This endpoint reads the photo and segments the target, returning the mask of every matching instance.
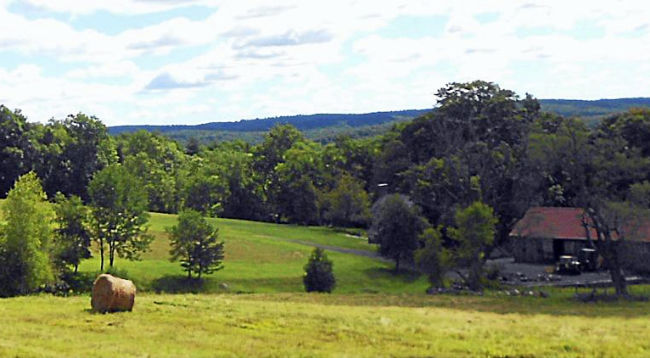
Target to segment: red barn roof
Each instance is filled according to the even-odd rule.
[[[514,227],[510,235],[513,236],[542,238],[584,240],[587,239],[585,227],[582,225],[583,209],[579,208],[545,207],[533,207],[528,210],[525,215]],[[638,231],[641,241],[650,241],[650,219]],[[590,228],[590,237],[595,240],[597,237],[594,229]]]

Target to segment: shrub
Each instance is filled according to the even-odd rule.
[[[303,279],[306,292],[325,292],[329,293],[334,289],[336,282],[332,269],[333,265],[331,261],[327,257],[322,248],[315,248],[310,257],[308,262],[305,266],[305,273]]]

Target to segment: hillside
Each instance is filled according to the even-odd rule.
[[[226,219],[207,219],[219,228],[220,240],[225,240],[225,252],[224,269],[207,278],[201,287],[186,287],[186,275],[178,262],[169,262],[169,244],[165,227],[175,225],[177,215],[151,213],[149,232],[156,238],[151,246],[151,251],[143,255],[143,260],[135,262],[117,258],[116,265],[119,270],[125,270],[141,290],[161,292],[182,292],[186,291],[267,293],[272,292],[303,292],[302,269],[315,245],[322,245],[334,263],[334,272],[337,278],[336,293],[380,292],[384,293],[411,292],[423,292],[426,288],[426,279],[417,275],[406,273],[395,276],[392,272],[393,264],[375,257],[375,247],[368,244],[366,240],[350,236],[332,229],[321,227],[308,227]],[[100,268],[99,257],[95,254],[95,258],[83,261],[79,270],[93,276]]]
[[[332,127],[349,127],[353,128],[376,125],[400,120],[413,118],[428,111],[426,108],[421,110],[409,110],[378,112],[359,114],[321,114],[286,116],[230,122],[214,122],[196,125],[130,125],[109,127],[109,132],[114,135],[126,132],[131,132],[139,130],[158,131],[162,133],[185,131],[213,131],[236,132],[265,132],[278,124],[290,124],[303,131]]]
[[[410,110],[378,112],[359,114],[322,114],[287,116],[260,119],[244,120],[233,122],[214,122],[197,125],[130,125],[109,127],[109,133],[114,135],[142,130],[161,132],[171,138],[184,142],[193,137],[204,143],[240,139],[252,143],[256,143],[262,140],[264,133],[277,124],[291,124],[304,132],[307,138],[324,143],[332,141],[337,135],[345,134],[354,138],[367,137],[383,133],[389,129],[395,122],[408,120],[430,111],[432,109],[422,109],[418,110]],[[621,99],[579,100],[557,99],[541,99],[540,103],[544,111],[555,113],[569,117],[581,117],[592,124],[604,116],[615,113],[622,112],[634,107],[650,107],[650,98],[619,98]]]

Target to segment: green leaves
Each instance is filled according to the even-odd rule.
[[[20,177],[14,185],[2,207],[5,223],[0,233],[0,296],[7,296],[32,292],[41,285],[50,282],[54,278],[50,261],[50,239],[52,235],[52,229],[50,224],[54,219],[54,212],[50,204],[46,200],[45,194],[35,173],[31,172]]]
[[[191,278],[193,273],[197,274],[199,278],[204,274],[210,274],[223,268],[222,262],[224,257],[224,241],[217,242],[219,234],[217,228],[212,227],[198,211],[192,210],[183,210],[178,217],[178,224],[174,226],[166,228],[166,230],[170,236],[170,241],[172,249],[170,251],[171,261],[181,260],[181,265],[188,274],[188,278]]]
[[[108,244],[110,265],[113,265],[115,254],[130,260],[137,260],[142,252],[147,250],[153,238],[146,234],[147,230],[146,224],[148,220],[147,208],[148,208],[147,194],[140,181],[119,164],[115,164],[107,167],[97,173],[89,185],[89,192],[91,200],[91,209],[94,233],[94,238],[103,250],[103,245]],[[103,265],[103,252],[101,250],[102,260]]]
[[[325,292],[329,293],[336,287],[336,280],[333,271],[333,264],[331,260],[329,260],[323,249],[318,247],[313,250],[307,263],[304,268],[305,272],[303,278],[303,282],[306,292]]]

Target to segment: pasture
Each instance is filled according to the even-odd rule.
[[[220,229],[220,240],[225,240],[225,252],[224,269],[206,277],[200,287],[185,283],[186,276],[178,262],[169,262],[169,242],[164,228],[176,224],[176,215],[151,213],[149,232],[155,236],[150,252],[143,255],[143,260],[132,262],[118,258],[115,264],[118,269],[125,270],[139,288],[159,292],[232,292],[249,293],[302,292],[303,268],[315,243],[342,250],[354,250],[357,254],[325,250],[334,264],[334,270],[337,280],[336,293],[414,293],[423,292],[427,286],[426,279],[410,273],[402,273],[396,276],[391,271],[393,267],[392,263],[361,255],[372,254],[375,248],[364,239],[353,237],[345,233],[322,227],[307,227],[225,219],[207,219]],[[99,270],[99,259],[95,253],[95,258],[83,261],[79,271],[91,274]]]
[[[166,295],[146,294],[138,296],[134,312],[102,315],[89,312],[89,296],[63,298],[43,295],[0,300],[0,356],[39,357],[75,356],[112,357],[137,357],[304,356],[348,356],[352,357],[409,356],[463,357],[468,356],[499,357],[644,357],[650,356],[650,312],[648,303],[631,303],[583,304],[564,299],[559,300],[530,297],[495,297],[355,294],[337,295],[282,293],[278,294],[222,295],[199,294]]]

